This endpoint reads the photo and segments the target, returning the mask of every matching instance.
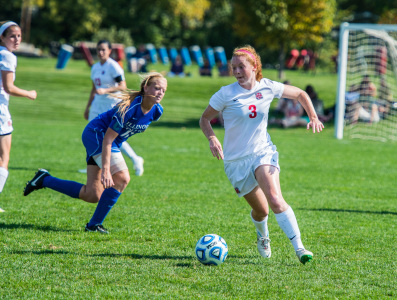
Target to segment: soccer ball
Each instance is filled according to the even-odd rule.
[[[197,243],[195,248],[195,252],[198,259],[202,264],[207,265],[219,265],[223,263],[226,258],[228,254],[228,247],[225,240],[217,234],[207,234],[200,238]]]

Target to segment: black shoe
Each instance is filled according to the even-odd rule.
[[[35,176],[27,183],[24,189],[24,196],[26,196],[28,195],[35,190],[42,189],[43,187],[43,181],[45,177],[50,176],[49,172],[47,170],[43,169],[39,169],[38,172],[36,172]]]
[[[99,232],[103,234],[108,234],[108,233],[107,229],[102,226],[104,225],[98,224],[99,225],[88,226],[88,222],[85,227],[85,231],[94,232],[98,231]]]

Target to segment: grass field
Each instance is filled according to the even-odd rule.
[[[83,61],[70,61],[65,70],[55,70],[55,59],[33,59],[19,58],[16,84],[22,88],[38,90],[36,102],[21,98],[11,98],[10,108],[15,127],[9,168],[10,173],[5,189],[0,197],[0,206],[7,211],[0,215],[0,299],[297,299],[391,299],[397,297],[396,247],[397,195],[397,157],[395,144],[356,140],[335,140],[332,123],[322,133],[313,135],[304,129],[268,129],[280,153],[281,181],[284,197],[295,211],[305,246],[315,254],[313,262],[303,265],[299,263],[289,241],[278,226],[273,213],[269,217],[270,237],[272,241],[272,257],[268,260],[261,259],[256,248],[256,234],[250,218],[248,204],[236,196],[223,171],[223,164],[212,157],[206,140],[198,126],[198,120],[211,95],[223,85],[233,82],[233,78],[201,78],[196,75],[188,78],[171,78],[163,103],[165,115],[143,134],[132,137],[129,141],[137,153],[145,157],[145,174],[141,177],[132,176],[131,182],[103,224],[111,232],[107,236],[83,232],[96,206],[47,190],[40,190],[24,198],[22,192],[25,184],[38,168],[47,168],[54,176],[84,182],[86,176],[76,171],[85,166],[85,153],[80,138],[85,123],[83,113],[91,87],[89,67]],[[221,267],[202,266],[195,257],[194,248],[197,241],[205,233],[217,233],[226,239],[230,254]],[[287,71],[287,77],[293,84],[303,88],[308,84],[314,84],[327,107],[333,104],[336,91],[336,75],[323,73],[315,75]],[[126,74],[129,88],[137,87],[139,79],[136,75]],[[276,71],[265,71],[265,77],[276,79]],[[215,132],[222,138],[224,132],[218,127]],[[164,66],[152,66],[160,70]]]

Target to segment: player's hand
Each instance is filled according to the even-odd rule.
[[[307,130],[309,130],[311,126],[314,134],[317,130],[318,134],[324,127],[323,123],[317,118],[315,118],[311,120],[310,121],[307,125]]]
[[[35,100],[37,97],[37,92],[34,90],[30,90],[32,91],[28,91],[28,93],[27,98],[33,100]]]
[[[209,140],[210,149],[212,153],[212,155],[218,159],[218,160],[221,159],[223,160],[224,158],[223,152],[221,144],[217,138],[218,137],[212,136]]]
[[[110,173],[110,171],[104,170],[102,170],[101,178],[101,182],[104,188],[106,189],[114,186],[113,178],[112,177]]]
[[[102,95],[106,94],[106,90],[103,88],[98,88],[97,90],[96,88],[96,92],[98,95]]]

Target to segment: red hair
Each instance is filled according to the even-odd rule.
[[[246,57],[247,61],[251,63],[253,66],[257,68],[256,73],[256,80],[259,81],[263,78],[262,71],[262,67],[261,58],[253,47],[249,45],[246,45],[246,46],[235,48],[233,52],[233,56],[242,56]]]

